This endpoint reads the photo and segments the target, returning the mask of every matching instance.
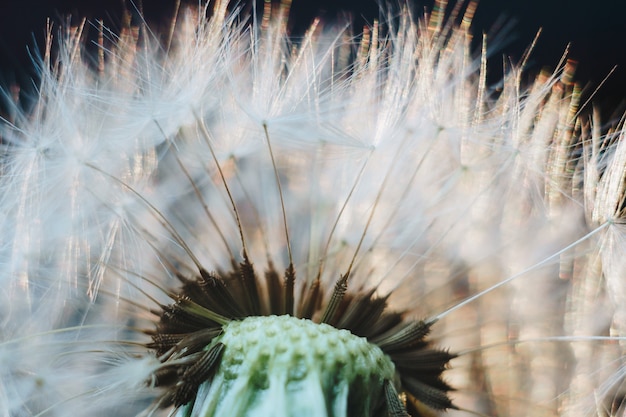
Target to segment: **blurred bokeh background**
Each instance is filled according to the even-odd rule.
[[[624,98],[626,94],[626,0],[528,0],[522,1],[480,0],[473,23],[477,53],[482,32],[488,34],[490,53],[490,81],[495,82],[501,77],[503,60],[517,63],[541,27],[542,34],[529,62],[527,74],[529,78],[543,68],[553,69],[558,63],[570,43],[568,58],[578,62],[576,78],[585,88],[587,97],[599,87],[615,66],[618,66],[594,95],[593,104],[601,108],[605,119],[616,118],[624,111]],[[91,20],[102,19],[105,25],[114,31],[119,27],[124,7],[134,7],[126,0],[0,0],[0,85],[20,84],[25,89],[36,74],[31,55],[42,48],[47,17],[59,23],[71,15],[74,23],[84,17]],[[380,1],[368,0],[293,0],[291,17],[292,31],[296,34],[309,24],[314,17],[320,15],[329,20],[349,15],[357,27],[372,21],[381,15]],[[166,25],[175,8],[176,0],[134,0],[147,19],[153,25]],[[416,14],[432,7],[433,0],[409,0]],[[405,0],[393,0],[396,12]],[[252,1],[238,2],[248,8]],[[187,0],[194,5],[199,0]]]

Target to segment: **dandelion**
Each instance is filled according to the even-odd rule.
[[[98,52],[91,56],[84,48],[85,23],[58,32],[51,28],[40,64],[41,80],[35,105],[27,111],[16,102],[2,128],[0,279],[2,283],[0,350],[0,411],[5,416],[129,415],[228,416],[292,416],[563,415],[616,415],[623,411],[621,335],[625,327],[623,230],[625,149],[621,126],[601,132],[599,116],[582,116],[581,90],[573,81],[574,64],[564,59],[552,73],[541,73],[529,87],[521,84],[523,65],[509,68],[496,89],[486,83],[486,51],[471,54],[471,20],[476,6],[438,2],[433,10],[417,20],[407,10],[385,24],[375,22],[361,32],[316,20],[302,38],[290,38],[287,31],[288,1],[278,6],[265,2],[263,16],[249,15],[220,1],[197,9],[181,9],[164,37],[128,20],[118,35],[99,26]]]

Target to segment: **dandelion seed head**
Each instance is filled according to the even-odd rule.
[[[356,337],[347,330],[338,330],[334,327],[288,316],[270,316],[266,317],[251,317],[228,325],[216,343],[223,343],[225,347],[219,372],[212,378],[209,391],[196,398],[190,412],[200,414],[234,412],[247,408],[247,413],[263,415],[277,409],[323,415],[327,407],[334,410],[339,410],[349,403],[348,396],[356,399],[369,397],[369,401],[361,405],[353,404],[357,412],[369,414],[383,404],[383,381],[394,379],[394,364],[384,353],[365,339]]]
[[[600,132],[599,121],[580,116],[580,90],[572,81],[573,63],[564,60],[553,73],[542,73],[527,87],[520,83],[523,68],[511,68],[495,91],[486,84],[484,56],[472,55],[470,22],[476,5],[439,8],[416,21],[405,9],[399,19],[373,23],[356,36],[349,26],[316,20],[300,40],[286,34],[286,5],[268,11],[260,22],[219,2],[179,13],[171,36],[160,37],[144,25],[125,24],[117,35],[102,27],[97,60],[83,51],[85,25],[63,30],[53,55],[50,43],[42,55],[39,94],[32,111],[13,106],[14,119],[2,123],[0,279],[2,283],[0,342],[0,411],[11,416],[116,415],[251,415],[318,415],[416,415],[447,410],[448,415],[565,415],[615,414],[621,409],[623,305],[623,143],[621,131]],[[328,354],[318,357],[302,334],[330,329]],[[290,392],[289,379],[299,372],[299,359],[278,354],[301,349],[307,369],[301,387]],[[348,350],[331,346],[343,338],[368,352],[352,361]],[[238,347],[246,351],[231,383],[225,380]],[[258,322],[261,335],[250,331],[240,340],[234,328]],[[276,320],[299,331],[274,330]]]

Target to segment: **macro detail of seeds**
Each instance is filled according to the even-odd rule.
[[[494,84],[487,77],[487,49],[472,50],[474,4],[440,2],[421,16],[414,16],[409,6],[361,29],[317,18],[302,37],[289,34],[289,3],[264,3],[257,13],[224,1],[177,10],[167,31],[153,31],[134,10],[115,32],[96,22],[70,27],[52,27],[39,59],[38,95],[25,104],[5,86],[8,111],[1,124],[0,222],[3,233],[0,256],[0,416],[277,416],[346,417],[429,416],[617,416],[626,412],[622,335],[626,326],[625,196],[626,150],[622,121],[604,120],[583,97],[575,75],[575,64],[564,56],[551,72],[542,72],[529,82],[523,63],[505,66],[505,77]]]

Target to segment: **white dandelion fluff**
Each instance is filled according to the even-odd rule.
[[[470,25],[476,4],[439,4],[418,21],[406,11],[384,25],[376,22],[356,36],[351,29],[316,20],[301,39],[287,34],[288,3],[266,6],[262,16],[250,16],[219,1],[203,8],[182,10],[163,37],[128,22],[118,35],[101,28],[97,56],[84,52],[85,25],[50,32],[40,67],[41,81],[35,106],[26,112],[17,102],[2,126],[0,283],[0,413],[7,416],[66,416],[70,415],[287,416],[558,415],[613,415],[623,412],[621,336],[626,322],[623,246],[625,148],[621,126],[602,133],[598,116],[581,116],[580,90],[573,81],[573,64],[563,60],[552,74],[541,73],[529,87],[521,84],[523,66],[510,68],[496,90],[486,84],[486,53],[472,54]]]

